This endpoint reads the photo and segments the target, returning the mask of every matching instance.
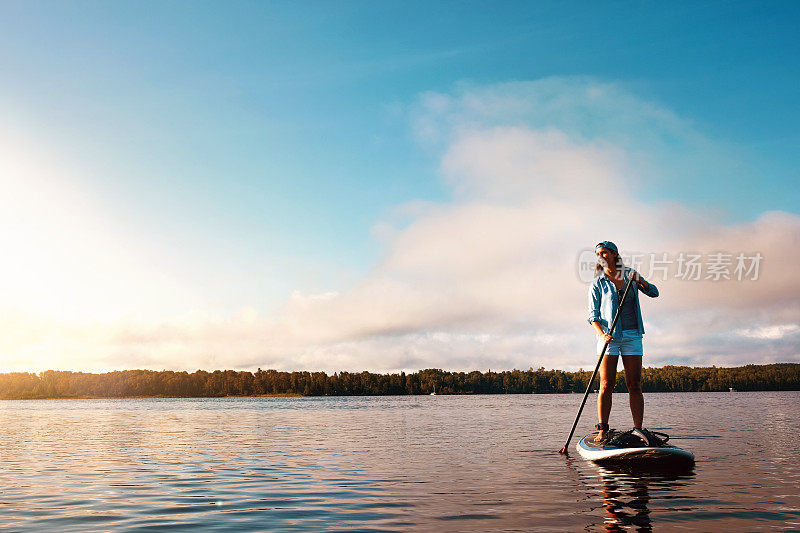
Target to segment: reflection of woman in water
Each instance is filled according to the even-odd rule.
[[[643,348],[642,337],[644,330],[638,295],[639,291],[650,297],[657,297],[659,293],[656,287],[642,278],[635,270],[623,266],[618,249],[614,242],[604,241],[596,245],[595,250],[598,262],[596,276],[589,290],[589,321],[598,336],[597,348],[599,354],[606,342],[610,342],[600,368],[600,389],[598,397],[598,414],[599,422],[596,427],[599,431],[595,441],[602,442],[607,437],[609,429],[608,423],[612,402],[612,393],[615,385],[618,360],[622,356],[634,428],[632,433],[644,441],[647,446],[658,443],[649,431],[643,429],[644,401],[641,385]],[[613,332],[609,331],[628,279],[633,282],[621,309],[620,316]]]
[[[629,526],[634,526],[637,532],[645,533],[653,530],[648,505],[650,498],[648,487],[650,480],[645,476],[627,475],[600,468],[600,476],[602,484],[603,506],[606,512],[604,519],[604,531],[612,533],[627,531]],[[626,497],[631,498],[626,502]]]

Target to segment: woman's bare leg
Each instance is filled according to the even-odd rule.
[[[622,356],[626,382],[629,394],[629,401],[634,427],[642,429],[644,410],[644,401],[641,383],[642,381],[642,356],[628,356],[624,355]]]
[[[598,418],[600,423],[608,423],[609,418],[612,405],[612,395],[616,380],[616,374],[619,356],[615,355],[606,355],[603,360],[600,367],[600,381],[597,405],[598,411]],[[605,432],[601,430],[595,441],[599,441],[605,438]]]

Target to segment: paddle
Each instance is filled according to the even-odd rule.
[[[587,386],[582,402],[571,430],[564,446],[559,452],[561,455],[568,455],[568,447],[572,438],[583,409],[584,407],[593,382],[598,372],[608,346],[610,342],[606,341],[600,355],[595,369]],[[617,311],[612,322],[609,332],[613,332],[620,315],[620,313],[632,281],[631,278],[626,285]]]

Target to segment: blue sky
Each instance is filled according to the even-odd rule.
[[[140,263],[149,274],[132,269],[113,313],[101,303],[65,308],[53,319],[46,303],[20,302],[26,313],[50,320],[137,320],[135,329],[153,331],[186,315],[230,317],[247,308],[261,319],[280,323],[294,294],[343,296],[369,283],[393,253],[398,232],[425,216],[407,206],[449,208],[465,203],[442,171],[443,157],[454,145],[452,131],[434,139],[419,135],[419,124],[439,115],[428,106],[435,94],[466,110],[471,98],[553,99],[553,89],[523,84],[562,79],[562,88],[611,87],[619,102],[630,102],[640,113],[593,107],[592,100],[520,114],[459,114],[481,128],[515,127],[566,132],[571,143],[602,142],[623,151],[636,169],[628,190],[645,206],[674,201],[689,210],[715,213],[712,221],[726,227],[757,222],[766,211],[798,215],[798,83],[800,79],[800,6],[794,2],[580,3],[545,2],[5,2],[0,8],[0,102],[7,156],[30,148],[27,158],[50,161],[36,175],[54,189],[52,206],[37,204],[43,212],[70,213],[79,228],[102,228],[103,236],[85,260],[102,255],[104,241],[121,245],[119,264]],[[175,367],[208,364],[293,366],[293,348],[267,356],[250,347],[246,358],[175,361],[176,354],[140,360],[141,365]],[[135,299],[132,285],[154,286],[149,275],[177,288],[170,301]],[[99,355],[82,362],[44,358],[40,364],[95,369],[119,366],[119,358]],[[47,351],[34,338],[6,348],[13,360]],[[466,365],[421,349],[407,364]],[[498,364],[524,366],[523,347]],[[405,365],[364,359],[364,367],[392,369]],[[185,343],[186,353],[213,349],[173,339],[170,345]],[[70,210],[69,194],[86,202],[86,209]],[[96,292],[108,295],[116,291],[113,276]],[[253,339],[269,339],[268,327],[253,327]],[[400,224],[388,237],[380,231],[387,220]],[[422,325],[413,334],[428,335],[437,327]],[[393,328],[369,336],[390,339]],[[55,286],[62,277],[41,272]],[[57,232],[37,237],[45,245]],[[792,314],[777,326],[796,324]],[[6,180],[26,181],[10,172]],[[791,348],[780,357],[798,357]],[[115,344],[114,354],[130,348]]]

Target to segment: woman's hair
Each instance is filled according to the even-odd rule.
[[[615,262],[617,269],[621,271],[624,267],[624,264],[622,260],[621,256],[618,251],[608,249],[615,254],[616,258]],[[604,267],[599,260],[595,267],[595,276],[599,276],[603,271]]]

